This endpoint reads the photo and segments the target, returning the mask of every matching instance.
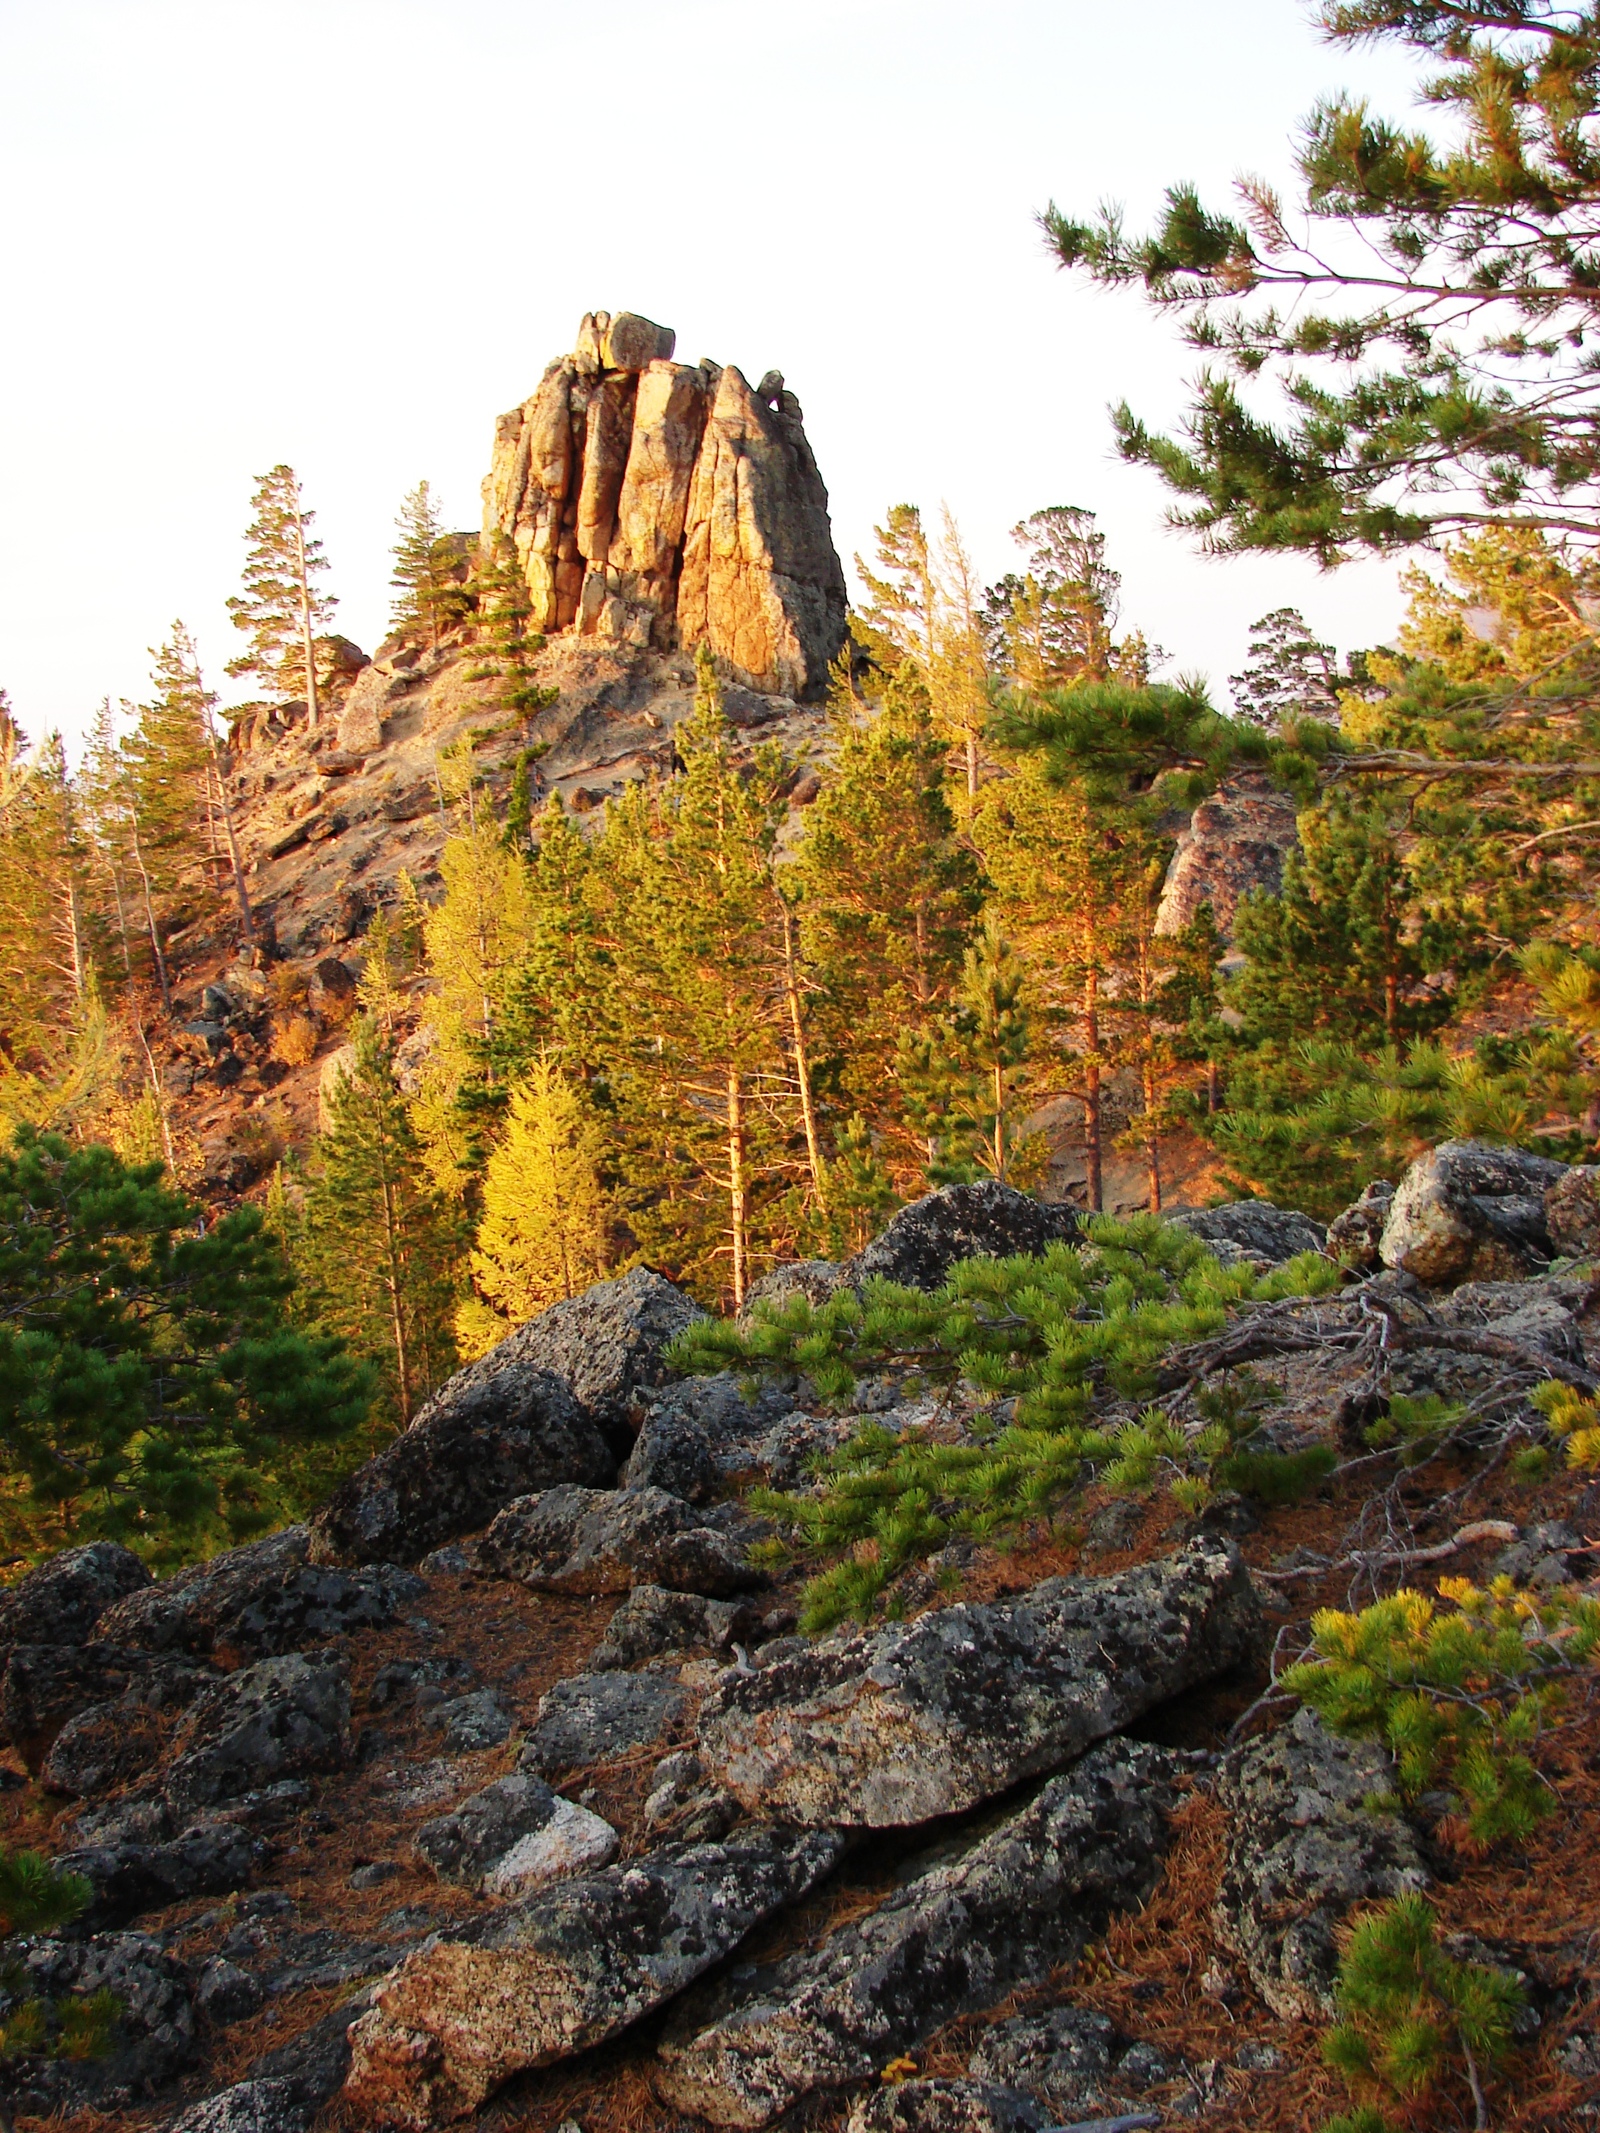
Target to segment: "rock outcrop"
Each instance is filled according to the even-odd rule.
[[[1194,920],[1202,904],[1209,904],[1220,934],[1230,940],[1238,904],[1257,889],[1276,896],[1281,886],[1285,856],[1298,845],[1295,802],[1261,778],[1249,776],[1226,781],[1216,794],[1199,805],[1179,837],[1167,873],[1155,925],[1157,935],[1177,934]]]
[[[700,1710],[699,1751],[709,1770],[751,1812],[809,1826],[895,1827],[966,1810],[1029,1776],[1059,1768],[1154,1705],[1237,1665],[1250,1649],[1259,1616],[1247,1573],[1235,1550],[1204,1539],[1162,1561],[1106,1577],[1049,1579],[1020,1601],[954,1605],[874,1634],[839,1634],[747,1673],[725,1675]]]
[[[1464,1281],[1492,1282],[1524,1277],[1546,1264],[1556,1253],[1547,1223],[1545,1195],[1566,1178],[1568,1166],[1551,1159],[1475,1141],[1448,1141],[1420,1157],[1408,1168],[1390,1203],[1378,1247],[1383,1264],[1404,1271],[1431,1288]]]
[[[764,1577],[750,1567],[737,1537],[707,1525],[682,1499],[654,1486],[615,1492],[564,1486],[518,1499],[500,1513],[476,1547],[476,1562],[484,1571],[514,1578],[534,1590],[595,1596],[643,1584],[719,1598],[760,1586]]]
[[[657,649],[708,644],[731,679],[798,700],[819,696],[845,635],[846,586],[831,535],[826,492],[806,437],[799,403],[774,371],[753,388],[735,367],[673,362],[674,333],[632,313],[586,315],[573,354],[551,363],[529,401],[498,418],[491,469],[483,485],[485,550],[510,540],[529,591],[532,627],[548,635],[566,631]]]

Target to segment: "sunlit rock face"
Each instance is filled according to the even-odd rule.
[[[728,678],[802,701],[819,696],[845,636],[846,586],[831,535],[827,494],[805,434],[800,404],[775,371],[753,388],[736,367],[674,362],[674,332],[631,313],[586,315],[573,353],[550,363],[532,396],[498,420],[491,468],[483,486],[485,548],[509,537],[530,592],[532,628],[666,650],[708,643]]]

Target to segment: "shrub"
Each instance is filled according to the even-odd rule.
[[[1517,1980],[1487,1966],[1454,1960],[1438,1945],[1434,1910],[1420,1894],[1399,1896],[1355,1924],[1342,1957],[1338,1988],[1340,2020],[1325,2041],[1324,2054],[1357,2092],[1364,2088],[1414,2104],[1425,2100],[1449,2080],[1464,2078],[1471,2090],[1480,2126],[1489,2123],[1483,2105],[1482,2077],[1505,2060],[1523,1995]],[[1390,2121],[1371,2103],[1330,2123],[1325,2133],[1386,2133]]]
[[[1568,1385],[1548,1380],[1536,1389],[1532,1398],[1554,1434],[1564,1441],[1567,1465],[1574,1470],[1588,1472],[1600,1471],[1600,1407]]]
[[[1409,1589],[1376,1602],[1357,1615],[1324,1609],[1312,1621],[1315,1656],[1285,1671],[1283,1686],[1309,1703],[1335,1732],[1383,1738],[1395,1756],[1401,1788],[1410,1796],[1442,1784],[1457,1792],[1466,1807],[1469,1834],[1481,1845],[1527,1836],[1552,1808],[1551,1796],[1530,1754],[1566,1704],[1574,1679],[1592,1679],[1600,1637],[1600,1601],[1560,1591],[1547,1595],[1519,1592],[1503,1577],[1484,1590],[1461,1578],[1446,1578],[1438,1586],[1453,1612]]]
[[[286,1066],[298,1067],[308,1064],[315,1056],[319,1039],[318,1024],[308,1014],[292,1014],[274,1017],[271,1048],[273,1056]]]

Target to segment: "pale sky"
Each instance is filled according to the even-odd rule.
[[[1243,171],[1288,181],[1290,131],[1320,91],[1348,86],[1405,117],[1412,79],[1391,55],[1329,51],[1295,0],[1146,0],[1138,8],[1065,0],[609,0],[592,8],[505,0],[0,0],[0,679],[27,729],[79,731],[100,698],[143,694],[152,646],[181,615],[228,700],[250,692],[221,673],[240,643],[222,604],[237,585],[252,478],[280,459],[296,466],[330,556],[337,628],[370,649],[385,632],[392,522],[404,491],[428,477],[455,525],[476,526],[495,414],[525,397],[589,308],[639,310],[677,329],[679,357],[782,370],[803,404],[846,567],[890,502],[950,503],[987,578],[1012,566],[1009,526],[1048,503],[1094,508],[1124,577],[1124,615],[1225,697],[1252,619],[1290,602],[1341,648],[1383,640],[1400,612],[1393,568],[1372,563],[1326,575],[1297,560],[1208,561],[1164,526],[1161,484],[1115,459],[1105,409],[1124,394],[1157,423],[1176,413],[1194,359],[1135,295],[1110,297],[1054,270],[1031,219],[1051,197],[1076,212],[1118,199],[1142,228],[1168,182],[1192,178],[1217,202]]]

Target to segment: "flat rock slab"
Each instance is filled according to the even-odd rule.
[[[479,1569],[514,1579],[535,1590],[587,1595],[621,1592],[643,1583],[717,1598],[753,1589],[767,1581],[748,1562],[736,1537],[708,1525],[681,1499],[655,1486],[622,1491],[561,1487],[519,1498],[502,1511],[476,1546]]]
[[[520,1768],[551,1775],[588,1768],[646,1746],[664,1742],[689,1705],[689,1695],[679,1682],[668,1674],[603,1671],[561,1680],[544,1696],[519,1758]]]
[[[1253,1646],[1259,1615],[1248,1573],[1232,1545],[1202,1537],[1171,1557],[1101,1578],[1054,1578],[1017,1601],[952,1606],[879,1633],[836,1636],[745,1674],[726,1674],[700,1708],[698,1748],[708,1772],[753,1814],[806,1826],[902,1826],[965,1810],[1029,1777],[1058,1768],[1150,1708],[1239,1664]]]
[[[680,2009],[662,2043],[659,2088],[672,2104],[722,2125],[759,2128],[805,2095],[865,2080],[958,2014],[983,2007],[1076,1957],[1113,1913],[1140,1902],[1153,1886],[1168,1845],[1175,1759],[1162,1749],[1120,1741],[1099,1746],[1070,1771],[1050,1781],[1030,1805],[959,1858],[912,1881],[875,1911],[768,1969],[734,1974]]]
[[[520,1772],[494,1782],[450,1812],[425,1824],[413,1840],[416,1852],[442,1881],[474,1889],[493,1883],[487,1893],[504,1896],[525,1894],[544,1882],[607,1865],[615,1857],[619,1842],[616,1831],[600,1817],[554,1793],[548,1785],[530,1773]]]
[[[1324,2019],[1335,2011],[1339,1927],[1355,1905],[1426,1887],[1430,1880],[1409,1825],[1399,1813],[1370,1803],[1395,1797],[1395,1771],[1390,1755],[1376,1743],[1333,1736],[1310,1709],[1302,1708],[1286,1727],[1229,1754],[1218,1776],[1217,1797],[1230,1813],[1227,1859],[1214,1914],[1220,1939],[1243,1959],[1252,1982],[1268,2005],[1282,2017]]]
[[[726,1843],[668,1847],[633,1862],[561,1884],[492,1918],[473,1945],[447,1941],[416,1951],[376,1992],[373,2007],[351,2032],[352,2064],[345,2097],[378,2124],[418,2130],[466,2116],[513,2074],[560,2060],[596,2045],[670,1999],[734,1949],[759,1921],[803,1897],[835,1864],[843,1847],[837,1835],[756,1829]]]
[[[463,1372],[436,1394],[405,1433],[341,1484],[311,1522],[311,1552],[319,1561],[341,1563],[415,1562],[436,1547],[486,1524],[503,1506],[529,1492],[568,1482],[607,1487],[615,1477],[617,1459],[561,1378],[531,1366],[481,1378]]]
[[[300,1524],[219,1556],[137,1591],[108,1610],[98,1636],[144,1650],[215,1659],[229,1667],[313,1646],[340,1634],[388,1624],[401,1606],[420,1599],[427,1588],[413,1573],[388,1562],[352,1572],[310,1562],[309,1530]]]

